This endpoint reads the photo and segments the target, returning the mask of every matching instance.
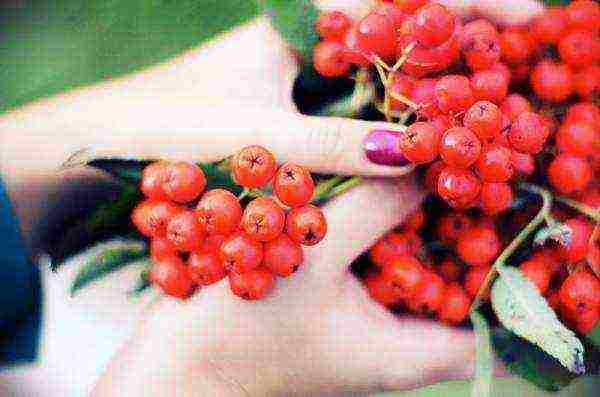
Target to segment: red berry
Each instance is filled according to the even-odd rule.
[[[315,185],[310,173],[304,167],[290,163],[285,163],[278,171],[275,176],[273,183],[273,190],[278,199],[284,204],[291,207],[296,207],[308,204],[312,199],[314,193]]]
[[[463,213],[453,211],[441,218],[437,227],[437,233],[441,241],[447,244],[454,244],[462,234],[467,230],[471,228],[474,224],[473,220]]]
[[[502,52],[502,57],[508,64],[513,65],[523,64],[527,63],[528,58],[532,55],[534,50],[533,45],[533,41],[525,31],[518,28],[508,28],[500,34],[500,45]]]
[[[264,148],[259,146],[248,146],[237,153],[232,160],[231,166],[234,178],[237,183],[248,188],[260,188],[265,186],[273,177],[277,169],[276,159],[271,152]]]
[[[371,62],[359,48],[357,42],[358,29],[355,26],[348,31],[345,36],[343,42],[344,47],[344,52],[343,56],[345,61],[353,65],[361,67],[367,67],[371,65]]]
[[[170,242],[167,238],[163,237],[156,237],[151,240],[150,247],[150,255],[153,261],[159,261],[167,257],[176,256],[177,252],[176,248]]]
[[[266,243],[264,253],[264,265],[273,273],[281,277],[286,277],[297,271],[303,260],[303,252],[301,246],[286,235],[282,233],[280,236],[273,240]]]
[[[546,295],[546,299],[548,304],[553,311],[557,314],[560,313],[560,296],[558,291],[556,290],[552,290]]]
[[[574,91],[583,100],[592,101],[596,98],[600,98],[600,65],[591,65],[578,72],[573,78]]]
[[[478,35],[484,35],[490,37],[497,37],[499,33],[494,24],[485,19],[480,18],[469,22],[464,25],[462,30],[461,37],[461,47],[465,47],[468,43],[471,38]]]
[[[597,37],[592,32],[584,30],[573,30],[561,38],[558,44],[558,50],[562,60],[569,65],[575,68],[579,68],[589,66],[599,60],[600,44]]]
[[[413,85],[410,97],[412,101],[419,105],[417,112],[420,117],[427,119],[432,119],[441,113],[437,105],[437,101],[435,97],[435,87],[438,81],[434,79],[421,79],[414,82]]]
[[[423,164],[431,162],[437,157],[440,137],[436,128],[431,123],[423,122],[414,122],[408,128],[401,136],[399,144],[402,154],[410,161],[419,164]]]
[[[424,225],[426,216],[424,210],[420,207],[419,207],[409,215],[403,224],[403,230],[408,231],[416,232]]]
[[[500,252],[501,248],[501,243],[496,231],[488,227],[473,227],[460,236],[457,243],[457,252],[461,258],[467,263],[471,265],[481,265],[491,263],[497,256]]]
[[[364,281],[365,286],[372,299],[385,306],[392,306],[398,303],[402,300],[402,292],[393,286],[392,281],[379,274],[374,274],[367,277]]]
[[[513,193],[509,184],[505,183],[484,182],[482,186],[480,194],[481,204],[484,213],[491,216],[499,214],[509,209],[513,202]]]
[[[393,94],[395,94],[409,98],[411,97],[411,93],[413,88],[414,80],[410,77],[401,73],[393,73],[388,78],[388,91]],[[404,110],[408,107],[405,103],[390,96],[390,110],[400,111]]]
[[[439,176],[441,172],[446,166],[444,162],[440,160],[430,164],[427,169],[424,177],[425,181],[424,183],[426,187],[429,191],[436,191],[438,182]]]
[[[536,154],[542,150],[549,135],[548,129],[546,125],[538,114],[531,112],[523,112],[513,121],[509,135],[509,140],[513,148],[524,153]]]
[[[454,167],[446,167],[440,174],[437,187],[438,193],[450,206],[460,209],[472,205],[480,190],[481,183],[477,177],[470,171],[466,169]]]
[[[165,172],[165,180],[162,186],[165,193],[171,200],[180,203],[185,203],[195,200],[204,190],[206,186],[206,179],[204,173],[201,168],[196,165],[185,162],[179,162],[166,165]]]
[[[425,270],[420,262],[415,258],[411,256],[404,256],[390,261],[385,264],[382,269],[382,276],[392,281],[392,284],[397,288],[401,289],[406,296],[412,296],[417,290],[417,288],[423,277]]]
[[[351,26],[352,22],[350,18],[344,12],[338,11],[330,11],[320,14],[316,22],[315,27],[320,36],[324,39],[342,39]]]
[[[581,270],[573,273],[565,280],[560,289],[560,298],[562,307],[570,314],[575,316],[588,310],[600,308],[600,282],[597,277],[587,270]]]
[[[574,0],[565,9],[568,19],[570,28],[583,29],[597,32],[600,28],[600,5],[593,0]]]
[[[479,157],[481,150],[481,144],[478,138],[472,131],[467,128],[461,127],[453,127],[446,131],[442,137],[439,147],[440,156],[445,163],[451,166],[466,168],[473,164]]]
[[[429,271],[424,271],[420,284],[416,288],[416,292],[406,302],[410,310],[415,313],[429,314],[433,314],[437,312],[443,303],[445,289],[446,287],[444,280],[439,276],[433,272]]]
[[[166,234],[167,238],[176,249],[183,252],[189,252],[199,249],[206,234],[206,225],[199,221],[194,211],[187,210],[177,214],[168,222]]]
[[[549,180],[551,184],[559,193],[566,194],[570,194],[575,192],[584,190],[593,178],[593,172],[588,160],[568,154],[559,154],[550,164],[547,171]]]
[[[390,19],[393,23],[395,30],[397,31],[401,28],[402,24],[408,16],[401,8],[391,3],[387,2],[383,2],[378,4],[374,11],[378,14],[384,15]]]
[[[537,64],[531,75],[531,86],[538,97],[544,101],[551,102],[561,102],[568,98],[573,92],[573,76],[569,67],[564,64],[555,63],[551,61],[545,60]]]
[[[474,97],[478,100],[487,100],[499,105],[506,98],[510,81],[510,74],[507,78],[506,74],[501,71],[493,69],[489,69],[476,72],[471,76],[471,86]]]
[[[587,122],[592,125],[596,126],[600,125],[600,108],[592,103],[588,102],[581,102],[571,106],[568,110],[564,122]]]
[[[505,115],[509,118],[511,122],[515,120],[520,114],[533,111],[533,107],[529,101],[521,95],[517,94],[509,94],[502,103],[500,107],[501,111]]]
[[[162,186],[166,179],[166,170],[168,163],[159,161],[151,164],[145,167],[142,173],[142,179],[140,189],[146,197],[158,200],[167,200],[168,198]]]
[[[486,34],[477,34],[467,39],[467,40],[463,45],[462,50],[467,64],[472,71],[475,72],[489,69],[498,62],[501,56],[501,52],[499,40],[497,36],[493,36]]]
[[[209,234],[205,239],[201,246],[200,251],[205,252],[213,252],[218,253],[222,244],[228,236],[220,234]]]
[[[188,262],[188,272],[190,277],[196,284],[205,286],[213,284],[226,277],[227,272],[222,262],[220,261],[216,252],[206,252],[195,252],[190,255]]]
[[[274,289],[276,281],[275,276],[269,271],[262,267],[250,270],[246,273],[240,274],[233,272],[229,274],[230,289],[235,295],[247,300],[258,300],[265,297]]]
[[[530,32],[536,41],[543,44],[557,44],[559,40],[563,35],[568,25],[568,17],[564,9],[559,7],[550,7],[545,10],[543,14],[536,17],[531,21]]]
[[[446,282],[452,282],[460,280],[462,276],[463,272],[463,267],[455,261],[451,259],[445,259],[441,264],[439,268],[439,273]]]
[[[441,4],[431,3],[422,7],[415,13],[413,31],[415,37],[420,44],[426,47],[436,47],[447,41],[451,37],[454,32],[455,26],[455,16],[451,13]]]
[[[477,171],[480,178],[485,182],[506,182],[512,178],[514,171],[511,155],[511,151],[506,147],[494,144],[490,144],[483,147],[481,154],[476,163]]]
[[[314,68],[323,76],[331,78],[343,76],[350,70],[350,64],[346,57],[346,51],[343,45],[335,41],[324,41],[319,43],[314,47],[313,58]]]
[[[493,103],[489,101],[477,101],[466,112],[463,119],[464,126],[466,127],[476,134],[482,142],[490,142],[495,140],[498,136],[502,128],[502,114],[499,108]]]
[[[430,1],[428,0],[394,0],[394,4],[400,8],[403,11],[407,13],[411,14],[418,10],[420,8],[425,5]]]
[[[182,299],[189,297],[194,292],[194,285],[187,272],[187,268],[182,260],[176,256],[172,256],[170,257],[166,257],[155,263],[153,265],[151,269],[149,278],[152,283],[158,285],[165,294]]]
[[[578,156],[586,156],[591,155],[596,151],[600,150],[600,130],[599,126],[594,127],[593,125],[587,123],[567,122],[561,126],[556,135],[556,144],[559,150],[563,152]]]
[[[452,325],[457,325],[463,322],[467,318],[471,303],[470,299],[462,287],[457,283],[450,283],[446,288],[444,293],[443,302],[438,313],[439,320],[444,323]]]
[[[586,310],[580,313],[576,321],[576,329],[579,333],[583,334],[587,334],[591,332],[596,327],[600,320],[600,308]]]
[[[446,69],[458,60],[460,56],[460,45],[458,39],[459,24],[457,24],[453,36],[441,45],[433,48],[428,48],[418,45],[413,48],[402,68],[405,73],[416,78],[421,78],[430,74],[442,71]],[[414,45],[415,39],[412,35],[409,34],[400,36],[398,48],[398,56],[402,55],[410,45]]]
[[[513,166],[516,173],[524,175],[531,175],[535,170],[535,162],[534,157],[530,154],[526,153],[522,153],[511,149],[511,162]]]
[[[576,263],[585,259],[589,248],[589,242],[593,229],[593,227],[586,221],[577,218],[573,218],[566,221],[565,225],[571,229],[571,235],[568,244],[564,245],[560,244],[559,251],[563,259],[569,263]]]
[[[391,232],[378,241],[370,250],[369,252],[371,260],[378,266],[381,267],[392,260],[416,254],[422,246],[422,241],[420,237],[413,232],[405,232],[401,233],[397,232]]]
[[[244,273],[256,268],[260,265],[263,259],[263,245],[247,236],[242,232],[238,232],[226,239],[222,244],[219,251],[219,258],[223,263],[227,271],[240,273]]]
[[[209,234],[230,234],[238,228],[242,215],[242,209],[237,197],[227,190],[221,189],[213,189],[203,195],[196,208],[197,216],[201,222],[206,224],[206,229]]]
[[[357,44],[359,49],[368,55],[374,54],[384,59],[390,59],[394,57],[396,52],[396,39],[394,21],[387,16],[371,12],[360,21],[357,26]]]
[[[547,291],[550,285],[552,275],[551,268],[543,261],[534,259],[530,259],[520,264],[520,269],[526,278],[528,278],[539,290],[540,294],[544,295]]]
[[[440,78],[437,83],[435,92],[438,106],[443,113],[460,112],[469,108],[475,101],[470,85],[469,79],[467,77],[459,75],[447,75]]]
[[[240,226],[246,233],[248,237],[260,242],[264,242],[272,240],[282,234],[285,223],[285,214],[282,208],[272,198],[266,197],[259,197],[250,202],[244,210]]]
[[[165,237],[168,223],[175,215],[182,211],[180,207],[167,201],[153,200],[147,200],[140,203],[132,212],[132,221],[140,233],[148,237]]]
[[[474,299],[483,285],[488,274],[491,270],[491,265],[483,265],[477,266],[470,267],[465,276],[464,283],[464,289],[471,299]],[[489,297],[489,290],[482,297],[487,300]]]
[[[310,246],[318,244],[325,236],[327,232],[327,223],[324,215],[319,208],[312,205],[295,208],[287,214],[286,227],[286,233],[290,238],[300,244]]]

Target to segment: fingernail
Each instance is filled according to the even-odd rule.
[[[399,142],[402,132],[387,130],[372,130],[366,137],[363,143],[363,149],[368,160],[374,164],[390,166],[403,166],[410,163],[402,154],[399,148]]]

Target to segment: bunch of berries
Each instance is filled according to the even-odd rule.
[[[313,180],[309,172],[299,165],[287,163],[279,167],[273,154],[260,146],[248,146],[231,158],[232,173],[236,183],[253,192],[271,183],[274,197],[258,196],[242,208],[241,200],[228,190],[215,189],[204,192],[207,182],[202,169],[196,165],[184,162],[158,162],[150,164],[143,171],[141,189],[146,197],[132,212],[132,221],[141,234],[151,239],[150,250],[154,264],[150,272],[150,281],[160,287],[166,294],[180,298],[188,298],[197,288],[215,283],[228,276],[231,289],[234,294],[248,300],[261,299],[272,291],[278,277],[288,277],[304,263],[302,245],[310,246],[319,243],[326,236],[327,226],[324,215],[319,208],[310,204],[315,188]]]

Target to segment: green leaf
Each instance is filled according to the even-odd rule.
[[[117,246],[113,243],[105,243],[105,248],[99,253],[95,254],[84,263],[70,286],[70,294],[73,296],[84,287],[93,282],[112,272],[122,268],[147,255],[147,248],[145,243],[137,241],[122,244]]]
[[[493,308],[501,323],[509,330],[521,337],[533,343],[556,359],[569,370],[577,375],[585,372],[584,355],[584,348],[581,342],[572,331],[567,328],[561,323],[533,283],[523,276],[520,270],[514,267],[498,266],[499,277],[494,284],[491,295]]]
[[[139,297],[140,295],[151,287],[151,283],[149,279],[149,273],[152,262],[150,259],[143,261],[145,262],[146,268],[140,272],[140,275],[135,285],[132,289],[128,294],[130,297],[135,298]]]
[[[88,165],[102,170],[116,178],[136,185],[141,181],[141,176],[143,169],[148,163],[148,162],[106,159],[92,160]]]
[[[493,367],[494,359],[492,350],[490,330],[487,322],[484,316],[478,310],[474,310],[469,314],[474,328],[476,344],[476,367],[474,380],[471,393],[471,397],[491,397],[491,388],[493,377]]]
[[[259,0],[259,4],[265,13],[270,16],[274,26],[288,43],[299,52],[304,61],[309,62],[312,57],[312,50],[317,43],[319,38],[314,26],[318,16],[318,10],[311,0]]]
[[[230,190],[234,195],[238,195],[242,192],[243,188],[234,181],[229,168],[217,163],[212,164],[198,164],[204,171],[207,181],[207,190],[210,189],[220,188]]]
[[[598,349],[600,350],[600,320],[596,325],[586,336],[591,343]]]

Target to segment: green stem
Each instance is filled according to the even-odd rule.
[[[317,204],[321,204],[330,199],[339,195],[356,186],[362,182],[362,178],[358,176],[354,176],[347,179],[342,182],[343,177],[334,177],[324,183],[331,183],[331,187],[317,194],[313,197],[312,203]]]
[[[576,210],[592,219],[597,222],[600,222],[600,210],[574,200],[564,197],[557,197],[556,200]]]
[[[340,176],[334,176],[334,177],[327,179],[324,180],[317,184],[314,194],[315,198],[319,197],[328,192],[333,188],[344,180],[344,177]]]
[[[238,200],[240,201],[249,196],[251,192],[251,190],[245,187],[244,188],[240,194],[238,196]]]
[[[498,268],[502,267],[514,252],[537,228],[544,220],[548,219],[552,206],[553,198],[551,193],[547,190],[535,185],[527,183],[521,183],[518,188],[541,196],[543,200],[543,204],[541,209],[531,221],[519,233],[503,251],[495,261],[483,284],[480,288],[470,310],[476,310],[481,304],[483,295],[488,289],[498,272]]]

